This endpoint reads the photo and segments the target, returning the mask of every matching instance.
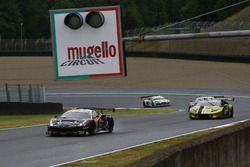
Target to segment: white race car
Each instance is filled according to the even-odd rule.
[[[140,98],[143,99],[143,106],[146,107],[159,107],[170,106],[170,100],[163,97],[163,96],[156,95],[153,95],[149,96],[144,96]]]

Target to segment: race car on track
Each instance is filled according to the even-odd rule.
[[[98,132],[103,131],[109,132],[110,134],[113,130],[114,126],[114,121],[112,116],[102,114],[94,110],[86,109],[73,109],[63,113],[60,117],[56,117],[50,120],[48,125],[46,134],[50,136],[56,135],[59,134],[76,134],[83,135],[87,134],[91,135]]]
[[[219,100],[230,101],[234,101],[234,98],[230,97],[220,96],[201,96],[197,97],[193,102],[192,100],[189,104],[189,108],[195,105],[196,104],[200,101],[206,101],[218,99]]]
[[[146,107],[160,107],[169,106],[170,104],[170,100],[163,97],[163,96],[156,95],[152,95],[150,96],[142,96],[141,99],[143,99],[143,106]]]
[[[233,105],[227,102],[229,100],[225,98],[213,98],[215,99],[210,99],[200,100],[196,102],[196,103],[189,107],[188,111],[190,119],[210,118],[225,118],[227,117],[232,118],[234,114],[234,112]]]

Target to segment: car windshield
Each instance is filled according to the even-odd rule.
[[[76,119],[90,119],[91,117],[91,113],[89,112],[65,112],[65,113],[61,115],[61,118]]]
[[[161,100],[165,98],[161,96],[160,96],[156,96],[151,98],[154,100]]]
[[[220,106],[221,104],[221,102],[219,101],[199,101],[197,104],[197,106]]]
[[[196,99],[195,102],[204,101],[206,100],[207,101],[215,99],[214,97],[200,97]]]

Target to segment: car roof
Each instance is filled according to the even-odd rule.
[[[158,95],[156,96],[151,96],[151,98],[165,98],[162,96]]]
[[[215,99],[211,100],[202,100],[197,102],[196,105],[204,103],[211,103],[219,105],[221,102],[221,100]]]
[[[201,100],[201,102],[220,102],[222,100],[218,99],[210,99],[206,100]]]
[[[216,99],[212,96],[200,96],[202,97],[198,97],[197,96],[196,101],[200,100],[199,101],[205,100],[209,100]]]
[[[65,112],[79,112],[90,113],[94,111],[95,110],[87,109],[72,109]]]

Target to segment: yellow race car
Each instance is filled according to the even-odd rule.
[[[234,112],[233,105],[228,102],[226,98],[213,98],[215,99],[203,100],[199,101],[190,106],[189,107],[188,111],[190,119],[194,119],[211,118],[232,118],[234,114]]]

